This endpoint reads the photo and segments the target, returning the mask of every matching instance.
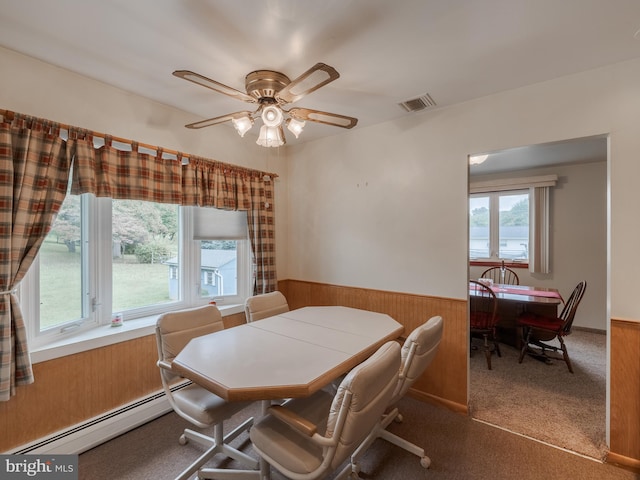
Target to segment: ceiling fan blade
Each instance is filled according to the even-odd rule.
[[[357,125],[358,119],[356,118],[338,114],[303,108],[291,108],[288,112],[292,117],[298,120],[305,120],[349,129]]]
[[[294,102],[311,93],[321,87],[339,78],[339,74],[334,68],[323,63],[318,63],[292,81],[276,94],[276,99],[281,102],[288,103]]]
[[[185,125],[185,127],[193,129],[197,129],[215,125],[229,121],[235,118],[246,116],[252,117],[251,116],[253,112],[245,111],[241,111],[217,117],[212,118],[205,120]]]
[[[256,103],[257,99],[245,93],[220,83],[196,73],[186,70],[178,70],[173,72],[174,76],[190,81],[197,84],[211,89],[215,91],[249,103]]]

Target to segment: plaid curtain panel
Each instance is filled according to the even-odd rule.
[[[70,163],[68,158],[66,144],[60,137],[55,125],[26,116],[16,115],[13,121],[0,124],[0,401],[8,401],[15,392],[15,387],[32,383],[34,379],[28,351],[25,327],[19,303],[13,291],[29,269],[61,206],[66,194],[69,178]]]
[[[254,287],[254,295],[268,293],[277,290],[277,285],[275,251],[275,217],[273,200],[274,196],[274,184],[272,177],[264,174],[263,178],[252,178],[249,189],[253,208],[247,212],[247,217],[250,239],[254,256],[256,277]]]

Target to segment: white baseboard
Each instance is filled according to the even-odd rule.
[[[7,453],[12,454],[79,454],[167,413],[172,410],[164,392],[162,391],[130,403],[81,423],[17,448]]]

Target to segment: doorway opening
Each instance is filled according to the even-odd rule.
[[[571,334],[565,340],[575,373],[570,373],[564,361],[553,361],[550,365],[527,356],[519,363],[519,349],[514,345],[500,343],[501,358],[493,354],[490,371],[481,350],[471,350],[469,395],[470,415],[474,418],[523,435],[594,458],[603,459],[607,452],[606,440],[607,352],[607,224],[607,135],[590,137],[490,152],[484,162],[469,168],[470,187],[473,183],[556,174],[558,183],[549,192],[549,273],[532,273],[525,262],[513,261],[521,285],[558,289],[566,300],[580,280],[587,280],[587,290],[577,311]],[[477,280],[486,268],[487,258],[478,261],[477,252],[472,252],[470,240],[469,279]]]

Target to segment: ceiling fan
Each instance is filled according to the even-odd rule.
[[[323,86],[339,78],[339,74],[334,68],[323,63],[318,63],[292,81],[284,73],[268,70],[259,70],[249,73],[245,78],[245,93],[188,70],[174,70],[173,75],[245,102],[258,105],[255,111],[240,111],[189,124],[185,127],[196,129],[231,121],[241,137],[253,126],[256,117],[261,117],[263,124],[256,144],[267,147],[277,147],[286,143],[283,131],[283,123],[297,138],[308,121],[349,129],[354,127],[358,120],[348,116],[316,110],[296,107],[285,110],[284,106],[299,100]]]

